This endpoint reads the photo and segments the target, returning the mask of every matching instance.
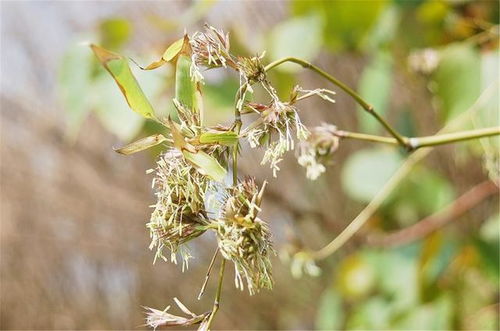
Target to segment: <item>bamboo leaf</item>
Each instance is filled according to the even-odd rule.
[[[436,86],[436,94],[441,102],[441,116],[443,120],[448,121],[469,108],[477,99],[480,93],[481,79],[481,64],[478,49],[468,44],[464,43],[462,44],[451,44],[441,51],[439,65],[436,71],[432,77]]]
[[[154,111],[148,100],[131,71],[126,58],[122,56],[95,45],[90,45],[93,51],[106,70],[111,74],[125,97],[130,108],[144,117],[149,118],[155,118]]]
[[[200,135],[199,138],[199,142],[203,144],[219,144],[223,145],[230,146],[234,145],[238,140],[238,136],[235,132],[231,131],[222,131],[218,132],[206,132]]]
[[[371,201],[384,185],[398,169],[402,161],[402,159],[398,152],[392,149],[380,148],[373,148],[360,150],[350,155],[343,168],[341,178],[344,191],[351,197],[359,201],[367,202]]]
[[[183,47],[185,41],[187,37],[185,36],[172,43],[167,49],[166,49],[162,57],[164,61],[168,62],[174,59],[181,51]]]
[[[215,158],[202,151],[192,152],[183,149],[183,154],[186,160],[192,163],[202,174],[206,175],[212,179],[219,182],[223,181],[226,175],[226,171],[219,163]]]
[[[183,105],[187,108],[194,110],[196,110],[196,82],[191,78],[190,71],[192,62],[190,57],[184,54],[180,54],[179,58],[177,60],[175,78],[175,98]]]
[[[156,134],[138,140],[115,150],[115,152],[125,155],[128,155],[136,153],[157,145],[163,143],[161,142],[167,141],[167,138],[160,134]]]
[[[173,43],[167,48],[163,54],[161,59],[150,64],[146,67],[141,69],[146,70],[152,70],[162,66],[166,63],[174,60],[181,51],[182,49],[187,36],[183,36],[185,37],[179,39]]]

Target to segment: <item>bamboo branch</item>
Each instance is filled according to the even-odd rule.
[[[475,186],[446,207],[442,210],[425,218],[414,224],[406,228],[384,235],[376,235],[368,237],[367,241],[370,245],[389,247],[394,247],[410,243],[421,239],[436,231],[445,225],[457,219],[471,209],[489,197],[499,192],[499,188],[492,181],[488,180]]]
[[[410,171],[413,166],[430,152],[433,148],[426,148],[418,151],[411,155],[370,202],[344,230],[328,244],[318,251],[308,252],[309,256],[313,259],[318,260],[326,258],[337,251],[341,247],[363,226],[382,204],[385,200]],[[480,96],[470,108],[443,128],[438,133],[442,134],[454,127],[462,125],[471,114],[481,108],[497,90],[497,84],[491,84]]]
[[[209,330],[215,316],[219,309],[220,304],[220,300],[222,288],[226,259],[224,258],[223,257],[222,261],[219,274],[219,279],[218,286],[216,294],[212,311],[211,311],[209,319],[207,323],[207,330]]]
[[[420,148],[453,143],[462,141],[482,138],[500,135],[500,127],[492,127],[490,128],[485,128],[458,132],[438,135],[418,137],[411,137],[407,139],[412,150]],[[344,138],[374,142],[395,145],[399,145],[398,141],[393,138],[346,131],[339,130],[339,131],[334,132],[334,135],[340,138]]]
[[[406,147],[410,147],[407,138],[400,134],[374,110],[373,106],[367,103],[358,93],[336,78],[324,71],[320,68],[304,60],[293,57],[288,57],[272,62],[265,67],[265,72],[286,62],[291,62],[300,65],[304,68],[312,70],[343,90],[353,98],[363,109],[374,117],[401,146]]]
[[[203,283],[200,291],[198,296],[198,300],[200,300],[203,295],[209,280],[211,272],[212,269],[219,252],[219,248],[217,248],[212,258],[207,271],[205,279]]]
[[[361,228],[378,209],[390,194],[408,174],[416,163],[425,157],[429,153],[431,149],[423,149],[411,155],[388,181],[381,190],[347,227],[327,245],[320,250],[310,253],[311,257],[316,260],[320,260],[329,256],[335,252],[341,247],[357,232],[361,229]]]

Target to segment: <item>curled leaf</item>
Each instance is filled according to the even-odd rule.
[[[187,36],[184,36],[176,41],[167,48],[164,53],[162,57],[164,61],[168,62],[172,60],[180,53],[187,38]]]
[[[185,39],[187,38],[187,36],[183,36],[185,37],[179,39],[173,43],[167,48],[163,54],[161,59],[150,64],[146,67],[140,69],[147,70],[152,70],[162,66],[166,63],[169,62],[173,61],[181,51],[183,47]]]
[[[125,155],[129,155],[149,148],[157,145],[163,142],[169,140],[161,134],[156,134],[138,140],[115,150],[115,152]]]
[[[131,71],[127,59],[120,55],[95,45],[91,45],[92,50],[105,69],[111,74],[125,97],[128,104],[132,110],[147,118],[155,118],[154,111],[151,105]]]

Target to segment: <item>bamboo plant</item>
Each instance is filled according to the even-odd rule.
[[[165,118],[158,116],[133,75],[127,58],[95,45],[90,45],[99,61],[115,80],[131,109],[144,117],[155,121],[165,127],[166,134],[159,133],[141,139],[116,150],[120,154],[129,155],[160,144],[166,148],[158,159],[155,168],[147,172],[154,173],[153,186],[157,200],[147,226],[151,237],[150,249],[156,249],[154,260],[160,259],[177,263],[179,258],[183,270],[187,268],[191,255],[186,244],[209,231],[216,232],[217,249],[209,265],[208,272],[198,299],[203,295],[212,268],[218,256],[222,257],[217,288],[212,309],[202,314],[194,314],[178,300],[173,299],[186,316],[176,316],[165,310],[148,308],[146,322],[149,327],[199,325],[200,330],[209,330],[219,308],[226,263],[233,263],[235,287],[246,288],[251,296],[263,289],[272,289],[273,285],[270,256],[275,253],[268,224],[258,216],[265,193],[266,182],[258,184],[252,177],[242,177],[238,172],[240,145],[245,141],[253,148],[261,148],[265,150],[261,164],[270,166],[274,177],[278,175],[284,154],[295,149],[299,164],[305,168],[307,177],[313,181],[323,174],[343,139],[354,139],[403,147],[410,154],[421,148],[499,135],[500,127],[494,127],[422,137],[405,137],[389,124],[373,107],[351,88],[312,63],[293,57],[289,57],[264,65],[264,55],[249,57],[236,56],[231,53],[229,35],[207,24],[204,31],[184,36],[168,47],[160,59],[141,69],[153,70],[167,64],[175,67],[175,96],[172,101],[177,112]],[[334,125],[325,123],[317,127],[307,127],[300,121],[299,106],[302,100],[315,96],[334,104],[335,92],[324,88],[310,90],[297,86],[291,91],[288,100],[281,100],[267,75],[269,71],[286,62],[291,62],[313,71],[350,96],[385,129],[389,136],[379,136],[341,130]],[[203,102],[204,71],[216,68],[234,70],[240,76],[240,86],[235,96],[233,125],[227,127],[220,125],[210,127],[205,124]],[[344,243],[362,225],[366,215],[360,215],[337,239],[316,254],[304,252],[296,254],[294,263],[312,273],[316,267],[314,261],[329,255]],[[252,100],[253,87],[261,85],[267,96],[266,100]],[[242,115],[250,118],[249,124],[243,128]]]

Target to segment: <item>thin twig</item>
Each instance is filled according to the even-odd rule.
[[[198,300],[200,300],[203,295],[207,285],[210,275],[212,269],[215,261],[217,257],[219,252],[219,249],[218,246],[212,258],[207,271],[205,279],[198,296]]]
[[[311,258],[317,260],[323,259],[329,256],[335,252],[347,242],[369,219],[378,209],[386,199],[410,171],[413,166],[430,152],[432,148],[419,150],[410,156],[389,180],[384,186],[370,202],[360,213],[342,232],[323,248],[317,251],[309,252]],[[438,134],[444,133],[458,126],[462,126],[467,118],[474,112],[481,108],[489,99],[496,90],[498,84],[493,83],[489,86],[479,97],[471,107],[439,131]]]
[[[312,70],[343,90],[353,98],[363,109],[374,117],[398,142],[402,147],[409,147],[407,138],[400,134],[374,110],[373,106],[366,102],[359,94],[342,82],[320,68],[304,60],[293,57],[287,57],[273,62],[264,67],[266,72],[277,66],[286,62],[291,62],[300,65],[304,68]]]
[[[233,130],[239,135],[241,130],[242,124],[240,108],[239,102],[240,103],[242,98],[244,98],[248,88],[248,83],[245,84],[239,88],[237,92],[234,116],[235,117],[233,125]],[[233,153],[232,158],[233,162],[232,167],[233,181],[233,185],[236,186],[238,181],[238,177],[237,170],[238,164],[239,142],[239,138],[233,149]]]
[[[488,180],[477,185],[462,195],[452,203],[442,210],[425,218],[414,224],[406,228],[384,235],[376,235],[368,237],[367,242],[371,245],[389,247],[394,247],[410,243],[421,239],[436,231],[451,221],[455,220],[487,198],[499,192],[499,188],[492,181]]]
[[[311,257],[314,259],[319,260],[326,258],[335,252],[347,242],[369,219],[376,211],[390,194],[408,174],[416,163],[425,157],[432,149],[422,149],[411,155],[388,181],[381,190],[347,227],[335,238],[327,245],[318,251],[311,253]]]
[[[492,127],[490,128],[484,128],[478,129],[438,135],[418,137],[411,137],[407,139],[412,150],[424,147],[434,146],[448,144],[463,141],[500,135],[500,127]],[[395,138],[353,132],[338,130],[333,133],[336,137],[381,143],[393,145],[400,145]]]
[[[220,304],[220,300],[222,288],[226,259],[223,258],[221,264],[219,275],[219,279],[218,286],[216,294],[212,311],[211,311],[209,319],[207,323],[207,330],[209,330],[215,316],[219,309]]]

